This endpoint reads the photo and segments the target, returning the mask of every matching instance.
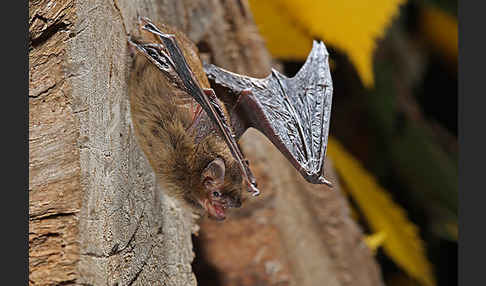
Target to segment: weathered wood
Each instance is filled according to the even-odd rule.
[[[77,147],[77,142],[79,129],[71,108],[71,87],[63,70],[63,66],[67,53],[67,46],[65,42],[69,40],[69,30],[75,20],[73,1],[58,1],[54,4],[47,1],[30,1],[29,6],[30,43],[29,64],[29,217],[29,285],[53,285],[76,280],[76,267],[79,256],[78,231],[77,215],[80,211],[82,194],[79,189],[80,179],[79,151]]]
[[[128,105],[127,82],[130,61],[126,42],[128,35],[137,33],[136,20],[139,15],[172,25],[184,32],[198,45],[202,59],[236,72],[262,77],[268,73],[272,61],[257,31],[245,1],[195,0],[118,0],[106,1],[58,0],[29,1],[30,48],[29,57],[29,215],[29,285],[196,285],[196,280],[191,267],[193,257],[191,232],[198,228],[177,202],[165,196],[155,182],[154,175],[133,136]],[[261,273],[260,279],[270,285],[286,281],[292,285],[322,285],[323,278],[327,285],[357,285],[358,281],[375,281],[365,286],[381,284],[378,270],[362,241],[360,231],[348,216],[344,199],[339,192],[328,192],[305,185],[298,174],[291,173],[291,167],[269,142],[260,135],[251,133],[244,136],[243,145],[264,193],[262,197],[249,199],[233,220],[222,223],[203,221],[201,235],[204,250],[214,259],[215,267],[229,275],[224,280],[232,283],[246,272],[234,273],[252,263],[251,274]],[[223,247],[218,241],[222,237],[233,238],[235,248]],[[232,254],[218,260],[221,250]],[[305,240],[299,239],[299,233],[305,234]],[[247,245],[242,244],[247,237]]]

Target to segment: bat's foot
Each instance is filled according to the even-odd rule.
[[[249,192],[255,197],[260,195],[260,191],[254,184],[250,183],[248,183],[248,192]]]
[[[144,25],[148,23],[152,23],[151,19],[147,17],[143,16],[140,16],[139,14],[138,19],[139,23],[142,25]]]
[[[326,185],[331,188],[333,187],[332,183],[322,176],[321,177],[320,175],[319,180],[321,183]]]

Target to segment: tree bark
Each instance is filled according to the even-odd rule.
[[[128,35],[138,33],[136,25],[139,15],[174,26],[187,34],[197,45],[203,59],[235,72],[261,77],[266,76],[271,66],[271,60],[257,31],[246,1],[236,0],[136,0],[89,1],[75,0],[31,0],[29,4],[29,173],[29,285],[197,285],[191,265],[194,258],[191,234],[199,228],[177,202],[164,195],[134,137],[128,106],[127,81],[130,65],[127,43]],[[371,285],[382,284],[379,271],[369,251],[363,243],[360,230],[350,218],[345,200],[338,188],[333,192],[305,183],[269,142],[259,134],[252,132],[244,136],[242,144],[264,193],[260,199],[247,199],[247,206],[234,214],[231,220],[220,223],[203,220],[200,240],[202,251],[227,285],[263,281],[270,285]],[[222,237],[235,237],[234,242],[222,247],[218,240]],[[221,250],[235,254],[220,259]],[[246,242],[252,244],[249,248],[233,248]],[[253,271],[245,282],[245,269]],[[248,260],[238,260],[246,254]]]

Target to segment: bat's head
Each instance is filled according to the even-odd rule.
[[[195,201],[197,201],[201,207],[205,209],[210,217],[214,219],[221,220],[225,219],[226,215],[226,210],[229,208],[237,208],[241,206],[242,182],[242,177],[239,169],[236,164],[229,162],[225,162],[224,158],[217,157],[209,162],[202,171],[200,177],[200,185],[197,192],[193,192]]]

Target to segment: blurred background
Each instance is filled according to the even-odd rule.
[[[313,39],[324,41],[330,53],[330,63],[334,89],[330,139],[327,154],[332,160],[341,184],[351,206],[352,217],[361,227],[366,235],[366,242],[376,257],[386,285],[457,285],[458,192],[457,179],[458,136],[457,117],[457,59],[458,55],[457,0],[425,0],[407,1],[403,0],[339,1],[249,0],[249,5],[258,29],[275,61],[275,66],[290,77],[299,70],[311,49]]]

